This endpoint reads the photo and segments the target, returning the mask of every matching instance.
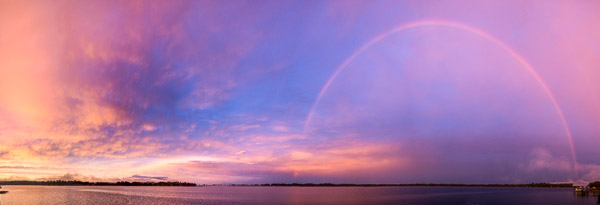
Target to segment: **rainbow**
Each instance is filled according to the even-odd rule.
[[[461,30],[467,31],[490,41],[503,49],[512,55],[517,61],[523,65],[536,80],[550,99],[562,123],[570,145],[572,161],[572,168],[576,178],[577,176],[577,159],[572,134],[563,112],[558,103],[555,97],[547,85],[533,67],[522,57],[518,54],[510,47],[491,35],[479,29],[463,24],[455,22],[440,20],[423,20],[404,24],[394,28],[375,37],[354,52],[339,65],[320,91],[315,101],[312,106],[304,123],[304,131],[308,128],[312,117],[317,106],[330,85],[351,61],[372,45],[393,34],[399,32],[409,29],[428,26],[438,26],[455,28]]]

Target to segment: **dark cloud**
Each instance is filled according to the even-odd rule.
[[[8,151],[0,151],[0,159],[3,159],[8,157],[9,153]]]
[[[168,180],[168,177],[156,177],[148,176],[138,175],[134,175],[132,176],[131,177],[131,178],[136,179],[147,179],[162,180]]]

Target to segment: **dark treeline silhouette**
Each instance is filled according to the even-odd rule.
[[[591,188],[600,188],[600,181],[595,181],[590,183],[587,185]]]
[[[572,188],[574,184],[570,183],[541,183],[519,184],[446,184],[426,183],[404,184],[344,184],[322,183],[272,183],[268,184],[219,184],[222,186],[287,186],[310,187],[347,187],[352,186],[359,187],[396,186],[442,186],[465,187],[549,187]],[[38,181],[31,181],[21,180],[19,181],[0,181],[0,185],[38,185],[61,186],[198,186],[195,183],[172,181],[164,182],[165,181],[157,182],[131,182],[127,181],[111,182],[94,182],[78,181],[74,180],[70,181],[62,180]],[[600,181],[590,183],[590,188],[593,185],[600,188]]]
[[[383,186],[442,186],[465,187],[551,187],[572,188],[574,184],[570,183],[541,183],[519,184],[444,184],[426,183],[404,184],[344,184],[322,183],[274,183],[270,184],[228,184],[228,186],[295,186],[318,187],[333,187],[356,186],[364,187]]]
[[[19,181],[0,181],[0,185],[38,185],[61,186],[196,186],[196,183],[182,182],[175,181],[161,182],[130,182],[126,181],[112,182],[90,182],[71,180],[73,181],[60,180],[38,181],[31,181],[21,180]]]

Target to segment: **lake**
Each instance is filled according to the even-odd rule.
[[[597,205],[597,196],[582,197],[574,195],[573,190],[568,188],[541,188],[487,187],[242,187],[220,186],[190,187],[137,187],[115,186],[3,186],[9,193],[0,195],[0,204],[4,205],[17,204],[417,204],[560,204],[592,204]]]

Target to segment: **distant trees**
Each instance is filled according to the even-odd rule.
[[[310,186],[332,187],[345,186],[362,186],[366,187],[375,186],[449,186],[472,187],[559,187],[568,188],[573,187],[573,183],[541,183],[519,184],[440,184],[428,183],[406,184],[343,184],[321,183],[273,183],[269,184],[227,184],[230,186]],[[0,181],[0,185],[39,185],[62,186],[198,186],[194,183],[173,181],[147,182],[131,182],[127,181],[111,182],[90,182],[78,181],[53,180],[49,181]],[[600,188],[600,181],[590,182],[589,187],[596,188]]]
[[[528,185],[525,186],[528,187],[565,187],[565,188],[569,187],[573,187],[573,183],[532,183]]]
[[[321,183],[272,183],[270,184],[231,184],[228,186],[297,186],[320,187],[336,187],[359,186],[364,187],[387,186],[440,186],[463,187],[544,187],[565,188],[569,188],[573,187],[573,183],[541,183],[519,184],[443,184],[427,183],[405,184],[343,184]]]
[[[118,182],[114,185],[123,186],[196,186],[196,184],[195,183],[181,182],[135,182],[121,181],[119,182]]]
[[[591,188],[600,188],[600,181],[595,181],[590,183],[587,185]]]
[[[88,182],[72,180],[72,181],[59,180],[39,181],[25,181],[0,181],[0,185],[39,185],[62,186],[196,186],[196,183],[182,182],[177,181],[173,182],[170,181],[166,182],[130,182],[126,181],[114,182]]]

